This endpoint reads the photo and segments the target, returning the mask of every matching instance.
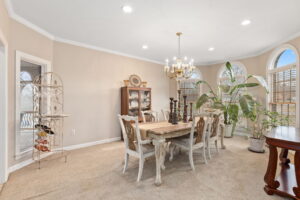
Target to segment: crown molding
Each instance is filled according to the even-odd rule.
[[[58,37],[56,37],[55,36],[54,41],[68,44],[81,47],[90,49],[94,50],[108,53],[122,56],[132,58],[139,60],[145,61],[161,65],[165,65],[163,64],[165,63],[154,60],[149,59],[142,57],[136,56],[129,54],[124,53],[112,50],[91,45],[84,43],[79,42]]]
[[[298,37],[300,37],[300,32],[298,32],[294,34],[287,38],[275,43],[272,45],[260,51],[255,52],[251,54],[249,54],[245,56],[231,57],[227,59],[224,59],[210,62],[198,63],[197,62],[197,66],[208,66],[217,64],[221,64],[227,61],[232,61],[230,60],[238,61],[244,59],[251,58],[262,55],[263,54],[274,49],[279,46],[283,44],[288,43],[288,45],[290,41],[297,38]]]
[[[15,13],[12,4],[10,0],[5,0],[6,7],[9,15],[10,17],[20,23],[37,32],[50,39],[50,40],[60,42],[77,46],[94,50],[109,53],[126,57],[133,58],[139,60],[145,61],[156,64],[163,65],[164,63],[159,61],[153,60],[146,58],[133,55],[120,52],[104,48],[103,48],[88,44],[70,40],[58,37],[52,34],[38,26],[34,24],[22,17]]]
[[[163,65],[165,64],[163,62],[150,59],[133,55],[124,53],[117,51],[112,50],[84,43],[70,40],[55,36],[47,31],[29,21],[15,13],[15,12],[11,3],[11,0],[5,0],[6,7],[8,11],[9,16],[13,19],[26,26],[37,32],[54,41],[65,43],[94,50],[119,55],[136,59],[153,63]],[[296,32],[298,33],[292,35],[286,39],[280,41],[275,43],[272,45],[260,51],[255,52],[251,54],[244,56],[231,57],[227,59],[222,59],[209,62],[197,62],[196,65],[201,67],[202,66],[206,66],[223,63],[229,60],[238,60],[245,59],[258,56],[263,54],[284,43],[286,43],[293,39],[300,36],[300,32]]]

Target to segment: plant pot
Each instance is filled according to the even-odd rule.
[[[233,133],[232,128],[233,130],[233,125],[232,124],[226,125],[225,123],[224,132],[224,137],[227,138],[232,138],[233,137]]]
[[[264,147],[265,142],[265,138],[260,139],[251,137],[250,140],[250,145],[248,149],[250,151],[258,153],[263,153],[265,152]]]

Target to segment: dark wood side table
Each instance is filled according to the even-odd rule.
[[[296,200],[300,200],[300,129],[298,128],[281,126],[276,128],[272,129],[270,133],[266,135],[266,142],[269,146],[269,161],[267,170],[265,175],[264,180],[266,184],[264,188],[265,192],[269,195],[277,194],[284,197],[288,197],[292,198]],[[281,171],[276,179],[276,171],[278,163],[278,153],[277,148],[281,148],[280,159]],[[295,151],[294,165],[290,164],[290,161],[287,156],[289,150]]]

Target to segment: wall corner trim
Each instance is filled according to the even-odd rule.
[[[72,145],[64,147],[64,150],[72,150],[84,148],[101,144],[104,144],[113,142],[121,140],[121,137],[116,137],[114,138],[109,138],[107,139],[90,142],[80,144]],[[11,173],[22,168],[31,164],[34,163],[34,160],[30,159],[23,161],[10,167],[9,166],[8,172]],[[42,158],[45,158],[53,154],[53,153],[42,154]]]

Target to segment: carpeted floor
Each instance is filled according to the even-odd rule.
[[[81,149],[70,152],[67,164],[60,160],[43,161],[41,170],[37,170],[37,164],[33,164],[11,174],[8,181],[4,186],[0,198],[2,200],[17,200],[21,199],[32,200],[40,199],[57,200],[103,200],[107,199],[115,200],[119,199],[124,200],[146,200],[150,199],[183,200],[268,200],[270,199],[279,200],[284,198],[276,196],[267,196],[263,190],[264,185],[263,178],[266,169],[268,153],[262,154],[251,153],[247,149],[248,141],[240,137],[236,137],[232,139],[226,139],[227,150],[221,150],[218,155],[213,149],[213,157],[206,166],[203,162],[201,155],[194,156],[196,171],[191,171],[188,160],[188,156],[183,153],[175,157],[173,162],[166,162],[166,170],[162,172],[163,185],[159,187],[154,186],[155,170],[155,159],[146,160],[143,177],[141,183],[136,183],[138,168],[138,159],[131,158],[128,169],[126,173],[122,175],[122,168],[124,147],[122,142],[116,142],[108,144],[94,146],[89,148]]]

